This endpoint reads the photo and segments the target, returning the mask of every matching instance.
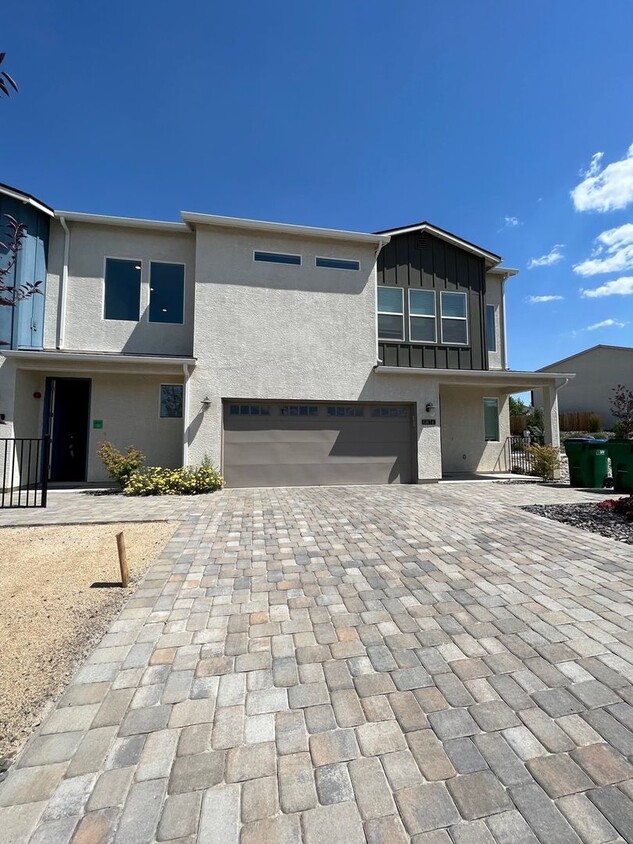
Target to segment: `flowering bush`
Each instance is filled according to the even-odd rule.
[[[107,471],[111,479],[115,481],[124,489],[131,475],[139,470],[146,458],[141,451],[132,446],[128,446],[125,455],[110,442],[104,441],[100,446],[97,453],[104,464]]]
[[[212,492],[222,488],[224,481],[220,474],[206,457],[198,467],[186,467],[175,469],[168,469],[157,467],[149,467],[133,472],[129,478],[123,490],[125,495],[149,496],[154,495],[192,495]]]

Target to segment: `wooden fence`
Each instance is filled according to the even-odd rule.
[[[600,430],[601,425],[601,421],[599,416],[593,412],[585,411],[583,412],[564,412],[559,414],[559,427],[561,432],[578,432],[582,431],[587,432]],[[524,415],[510,415],[510,431],[513,436],[521,435],[526,428],[528,423],[528,417]],[[596,419],[599,421],[596,426]]]

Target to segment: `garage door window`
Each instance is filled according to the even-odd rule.
[[[270,415],[270,407],[266,405],[246,405],[230,404],[229,411],[230,415]]]
[[[405,418],[408,416],[409,412],[407,407],[390,406],[385,406],[381,407],[372,407],[372,416],[375,417],[398,418]]]
[[[327,416],[346,417],[360,417],[364,416],[364,407],[353,406],[328,406],[327,411]]]
[[[318,408],[316,405],[312,406],[304,405],[286,405],[280,407],[280,416],[299,416],[304,417],[311,416],[313,417],[318,415]]]

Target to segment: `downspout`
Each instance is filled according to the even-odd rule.
[[[67,301],[68,272],[70,239],[70,232],[68,226],[64,217],[60,215],[59,220],[64,232],[63,266],[60,285],[59,304],[58,332],[56,348],[60,350],[64,349],[65,343],[66,313]]]
[[[183,466],[187,467],[189,459],[189,416],[190,394],[190,385],[189,387],[190,374],[189,365],[185,363],[183,366],[183,449],[182,453],[183,457]]]

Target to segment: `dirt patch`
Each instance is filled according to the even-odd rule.
[[[136,524],[81,525],[0,529],[0,758],[15,752],[38,724],[47,705],[61,693],[77,665],[93,647],[133,590],[118,586],[95,588],[92,584],[119,583],[120,577],[115,537],[120,530],[125,530],[131,585],[142,576],[177,528],[175,523],[153,522]]]

